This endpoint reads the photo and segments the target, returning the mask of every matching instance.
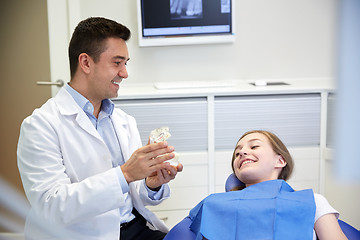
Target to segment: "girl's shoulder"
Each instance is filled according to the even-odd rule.
[[[335,214],[336,217],[339,218],[339,212],[331,206],[327,200],[323,195],[316,193],[314,193],[314,198],[316,206],[315,221],[315,222],[322,216],[326,214],[330,214],[331,213]]]

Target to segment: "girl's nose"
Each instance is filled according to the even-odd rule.
[[[243,151],[240,151],[240,157],[243,157],[248,155],[248,154],[245,150],[241,150]]]

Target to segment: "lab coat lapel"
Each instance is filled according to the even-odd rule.
[[[67,115],[70,116],[75,116],[75,120],[80,127],[85,131],[94,137],[102,142],[104,142],[103,141],[101,137],[91,122],[86,114],[77,104],[72,97],[67,91],[65,88],[62,88],[58,93],[55,98],[55,100],[61,114],[65,116]]]
[[[79,125],[84,131],[88,132],[88,133],[102,142],[103,142],[103,140],[100,135],[96,130],[96,129],[93,124],[92,124],[90,120],[84,112],[79,112],[77,115],[75,120],[76,120]]]

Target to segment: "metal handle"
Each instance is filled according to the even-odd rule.
[[[37,85],[55,85],[59,87],[62,87],[64,85],[64,81],[60,79],[55,82],[43,82],[41,81],[37,82]]]

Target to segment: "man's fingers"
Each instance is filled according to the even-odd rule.
[[[157,158],[159,156],[164,156],[168,154],[168,153],[172,153],[174,151],[174,147],[172,146],[170,146],[165,148],[157,150],[156,150],[150,153],[148,153],[149,158]],[[171,158],[170,159],[175,157],[175,155],[171,155]],[[169,160],[168,158],[167,160]]]
[[[174,150],[174,146],[168,146],[168,144],[165,140],[165,142],[161,142],[147,145],[136,150],[125,164],[121,166],[121,168],[127,181],[130,182],[141,179],[145,177],[155,177],[158,173],[157,171],[161,169],[166,167],[163,162],[171,159],[175,157]]]
[[[154,151],[168,147],[168,142],[165,141],[163,142],[154,143],[146,145],[143,147],[142,148],[145,153],[153,152]]]
[[[150,166],[152,166],[161,164],[165,161],[169,160],[175,157],[175,154],[173,153],[167,153],[169,154],[164,154],[151,159],[149,162]]]
[[[162,175],[164,179],[165,182],[169,182],[172,178],[171,177],[171,172],[169,170],[165,169],[161,169]]]
[[[180,163],[179,163],[176,168],[177,168],[177,172],[182,172],[183,168],[183,165]]]
[[[152,172],[157,172],[157,171],[165,169],[167,174],[169,175],[173,175],[175,176],[177,172],[177,170],[167,162],[163,162],[170,159],[173,157],[166,157],[165,155],[151,160],[152,162],[152,166],[151,164],[150,168]],[[174,153],[169,153],[171,154],[165,154],[167,155],[171,155]]]

